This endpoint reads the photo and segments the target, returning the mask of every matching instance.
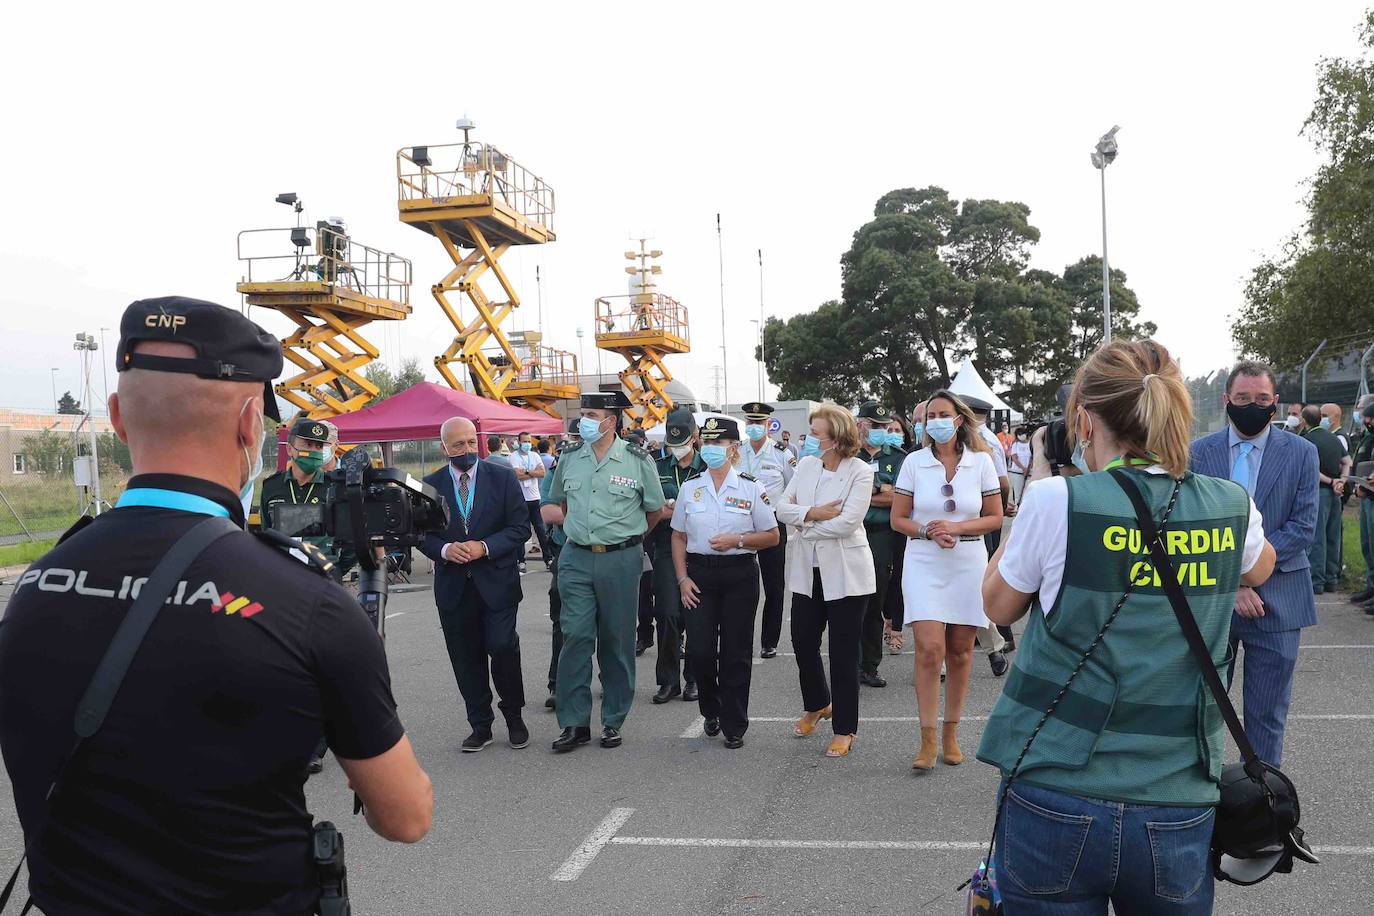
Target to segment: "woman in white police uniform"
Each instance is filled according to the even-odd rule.
[[[748,725],[748,699],[752,670],[752,650],[760,581],[756,553],[777,543],[779,537],[776,519],[764,486],[756,478],[735,470],[740,458],[738,423],[729,418],[710,417],[700,429],[701,455],[709,470],[683,482],[672,513],[672,554],[684,611],[689,659],[699,691],[698,701],[708,737],[724,732],[726,748],[741,748]]]
[[[988,557],[982,539],[988,531],[1000,530],[1003,514],[999,483],[989,447],[977,431],[971,409],[955,394],[941,389],[926,402],[924,447],[907,456],[899,474],[892,507],[891,527],[908,538],[903,573],[904,621],[911,626],[916,647],[914,678],[922,743],[911,767],[920,771],[933,770],[936,754],[935,724],[938,717],[941,665],[947,668],[942,746],[944,763],[954,765],[963,761],[957,741],[957,730],[968,685],[976,629],[988,626],[980,591]]]

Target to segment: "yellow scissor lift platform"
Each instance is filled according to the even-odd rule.
[[[663,423],[674,404],[665,387],[673,377],[662,361],[666,355],[690,352],[690,340],[687,309],[675,299],[654,291],[654,278],[661,270],[648,262],[662,255],[662,251],[646,249],[644,240],[640,240],[640,251],[625,252],[626,259],[641,261],[638,267],[627,267],[626,271],[636,278],[630,286],[635,291],[625,296],[602,297],[596,300],[596,344],[598,348],[623,355],[630,365],[618,375],[632,404],[626,411],[629,428],[647,428]]]
[[[398,211],[401,221],[436,236],[454,263],[454,267],[431,291],[457,332],[452,344],[434,360],[437,370],[453,389],[464,388],[451,364],[464,364],[478,395],[537,409],[556,416],[555,402],[579,396],[576,359],[572,354],[544,346],[532,332],[514,341],[502,329],[503,322],[520,304],[518,293],[498,261],[513,245],[540,245],[556,239],[552,226],[554,194],[547,184],[494,147],[468,140],[471,122],[459,122],[466,139],[461,143],[403,148],[397,155]],[[447,296],[456,290],[466,295],[477,315],[465,322]],[[504,298],[492,300],[478,282],[490,273]]]
[[[410,313],[411,263],[407,259],[352,241],[340,222],[321,222],[315,227],[246,230],[238,234],[238,258],[245,266],[244,279],[235,286],[250,305],[275,309],[294,321],[298,330],[282,340],[283,355],[301,371],[277,384],[277,394],[316,420],[358,410],[380,392],[363,374],[364,367],[379,356],[379,351],[359,330],[374,320],[404,320]]]

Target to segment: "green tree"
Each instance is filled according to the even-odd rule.
[[[99,434],[97,438],[97,449],[100,467],[102,474],[115,472],[116,470],[128,473],[132,471],[131,455],[128,447],[113,431]]]
[[[426,380],[418,358],[411,356],[403,358],[394,377],[394,389],[393,394],[398,394]]]
[[[371,398],[365,406],[371,406],[406,390],[426,380],[418,359],[412,355],[402,359],[398,371],[394,372],[382,361],[373,361],[364,370],[364,377],[378,387],[378,393]]]
[[[1363,51],[1357,59],[1325,58],[1319,62],[1316,99],[1302,130],[1322,155],[1322,164],[1312,179],[1305,203],[1309,214],[1304,228],[1283,242],[1277,255],[1262,259],[1249,276],[1233,333],[1238,349],[1280,367],[1292,367],[1303,361],[1322,339],[1348,344],[1374,336],[1374,291],[1367,279],[1374,273],[1374,59],[1374,13],[1367,12],[1358,30]]]
[[[57,433],[50,429],[44,429],[38,433],[25,438],[18,453],[23,456],[25,468],[28,472],[35,472],[46,478],[55,478],[70,472],[75,453],[70,436]]]
[[[82,413],[80,402],[73,397],[68,390],[59,399],[57,409],[57,414],[70,415],[78,415]]]

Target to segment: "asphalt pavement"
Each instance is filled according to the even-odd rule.
[[[904,655],[883,657],[884,689],[862,688],[860,731],[850,758],[827,760],[828,722],[807,740],[792,737],[791,722],[801,711],[795,664],[790,654],[755,662],[747,744],[734,752],[702,734],[694,702],[653,706],[655,648],[639,659],[636,701],[624,728],[624,746],[608,751],[593,743],[565,756],[549,752],[559,727],[543,706],[550,641],[546,595],[548,578],[536,560],[530,564],[519,621],[531,745],[512,750],[497,716],[496,743],[477,755],[458,752],[468,731],[428,589],[391,596],[386,642],[401,716],[435,787],[435,823],[429,837],[412,847],[385,843],[351,813],[351,799],[335,761],[308,784],[312,812],[345,830],[355,914],[627,914],[962,913],[961,883],[975,867],[991,828],[997,773],[971,756],[1002,683],[977,655],[962,730],[967,763],[916,776],[910,768],[916,737],[910,634]],[[1318,598],[1321,624],[1304,632],[1283,766],[1300,788],[1304,827],[1324,862],[1251,888],[1219,887],[1218,914],[1360,912],[1374,896],[1374,806],[1366,774],[1374,770],[1374,622],[1337,595]],[[21,846],[8,785],[0,773],[0,863],[15,861]]]

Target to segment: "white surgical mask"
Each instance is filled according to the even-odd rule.
[[[1284,420],[1284,425],[1287,429],[1292,430],[1298,427],[1300,422],[1298,416],[1290,415]]]
[[[693,446],[690,443],[678,446],[670,446],[669,450],[675,459],[680,461],[689,455],[693,450]]]

